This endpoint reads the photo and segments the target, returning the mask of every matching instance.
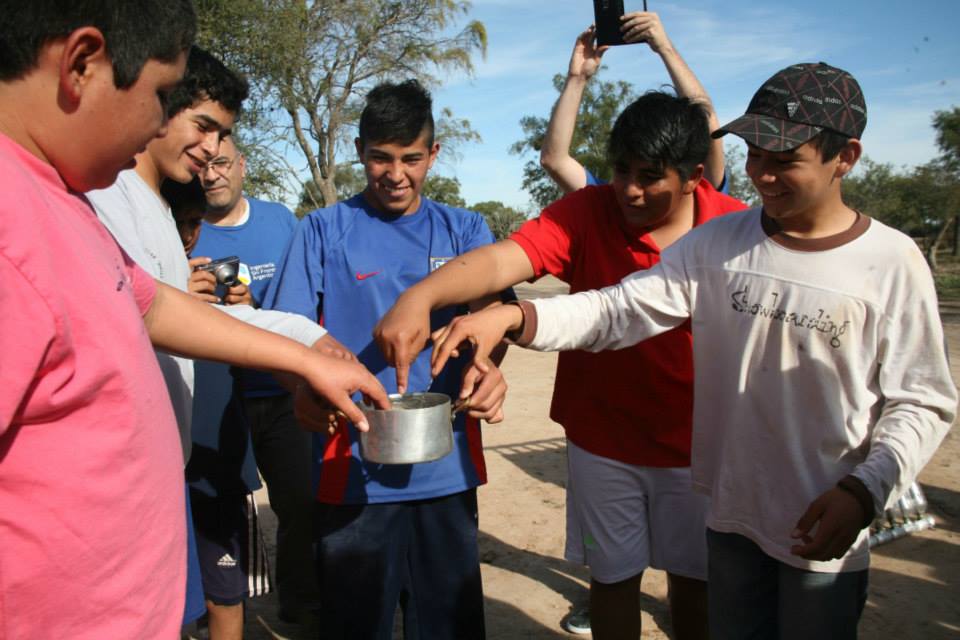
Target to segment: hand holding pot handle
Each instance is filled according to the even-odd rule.
[[[503,413],[502,409],[507,390],[506,381],[501,370],[488,358],[482,361],[474,360],[464,371],[460,398],[454,406],[455,411],[459,404],[472,417],[485,420],[489,423],[495,423],[503,421]]]

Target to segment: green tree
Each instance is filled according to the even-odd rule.
[[[366,179],[361,166],[357,164],[351,164],[345,163],[338,168],[336,189],[337,193],[337,201],[343,201],[363,191],[366,185]],[[326,206],[322,193],[316,184],[311,178],[302,184],[297,207],[294,212],[299,219],[309,212]]]
[[[727,144],[724,149],[725,165],[725,178],[729,195],[752,207],[761,205],[761,201],[759,195],[745,172],[745,154],[740,146]]]
[[[464,208],[466,204],[460,193],[461,186],[458,179],[435,174],[429,174],[425,180],[422,190],[422,195],[430,199],[440,203],[455,207]]]
[[[525,214],[498,201],[485,201],[471,205],[470,209],[481,213],[485,218],[487,223],[497,240],[505,239],[518,228],[527,218]]]
[[[897,172],[890,163],[876,163],[868,157],[863,157],[852,175],[847,176],[843,181],[842,191],[845,204],[906,233],[915,236],[922,235],[923,222],[905,202],[906,184],[910,179],[909,175]]]
[[[338,170],[338,175],[336,188],[338,201],[343,201],[363,191],[366,187],[366,178],[362,166],[358,163],[351,164],[342,164]],[[318,207],[324,206],[322,198],[318,196]]]
[[[911,169],[895,170],[892,165],[875,163],[868,158],[863,158],[856,172],[844,179],[843,196],[846,204],[918,239],[932,269],[938,268],[937,252],[956,216],[960,202],[960,182],[957,175],[945,169],[943,162],[938,159]]]
[[[312,180],[309,180],[302,185],[297,207],[293,210],[297,218],[301,218],[308,213],[321,207],[322,197],[316,185]]]
[[[274,175],[284,175],[287,184],[301,172],[294,157],[300,157],[324,206],[337,200],[337,175],[345,157],[353,154],[352,139],[365,93],[380,81],[416,77],[429,86],[438,84],[441,77],[450,72],[473,72],[472,56],[486,52],[486,32],[482,22],[470,21],[459,31],[455,24],[469,12],[470,2],[456,0],[196,0],[200,28],[199,43],[249,75],[252,91],[244,120],[249,145],[263,151],[259,154],[249,151],[250,160],[274,166]],[[478,138],[466,121],[454,119],[449,110],[441,110],[437,129],[447,147]]]
[[[934,112],[933,125],[936,131],[936,139],[941,152],[941,158],[946,168],[955,173],[960,173],[960,107],[954,107],[949,110]]]
[[[636,96],[631,84],[623,81],[613,82],[598,81],[596,77],[587,86],[584,92],[570,151],[570,155],[599,178],[608,182],[611,176],[611,170],[606,159],[606,146],[610,131],[617,116]],[[527,115],[519,121],[525,137],[511,145],[510,152],[520,156],[534,155],[524,166],[523,186],[540,209],[544,208],[563,194],[539,164],[539,153],[549,120],[542,117]],[[563,89],[564,75],[556,74],[553,79],[554,86],[558,93]]]

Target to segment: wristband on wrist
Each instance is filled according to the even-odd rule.
[[[861,528],[868,527],[874,519],[875,515],[874,501],[871,494],[862,481],[852,475],[848,475],[840,480],[836,486],[845,491],[854,497],[860,505],[864,513],[864,519],[861,524]]]
[[[515,344],[521,346],[527,346],[532,340],[536,333],[537,324],[535,307],[528,300],[513,300],[506,304],[518,306],[522,315],[522,321],[519,329],[507,332],[504,337],[504,341],[510,344]]]

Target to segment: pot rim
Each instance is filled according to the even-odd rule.
[[[405,398],[422,397],[428,397],[432,400],[437,400],[436,404],[431,404],[428,406],[417,407],[406,409],[381,409],[365,403],[361,400],[356,403],[364,413],[377,413],[404,412],[437,409],[445,404],[449,405],[452,401],[449,395],[443,393],[427,391],[428,392],[410,392],[402,394],[394,393],[388,394],[388,397],[391,402]]]

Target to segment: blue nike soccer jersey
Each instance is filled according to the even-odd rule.
[[[361,194],[345,201],[307,215],[301,222],[265,297],[264,307],[293,312],[321,321],[331,334],[358,355],[362,363],[376,375],[389,392],[396,392],[395,370],[387,365],[372,336],[373,328],[402,292],[450,259],[495,240],[480,214],[450,207],[423,198],[417,212],[401,217],[382,214],[368,205]],[[339,430],[334,436],[314,435],[315,477],[318,501],[333,503],[370,503],[414,500],[452,494],[486,482],[478,422],[459,415],[454,425],[454,450],[441,460],[414,465],[378,465],[361,460],[356,429]],[[452,361],[435,380],[430,377],[429,350],[422,352],[410,370],[409,392],[435,391],[458,397],[463,360]],[[432,329],[446,325],[460,310],[450,308],[431,314]]]

